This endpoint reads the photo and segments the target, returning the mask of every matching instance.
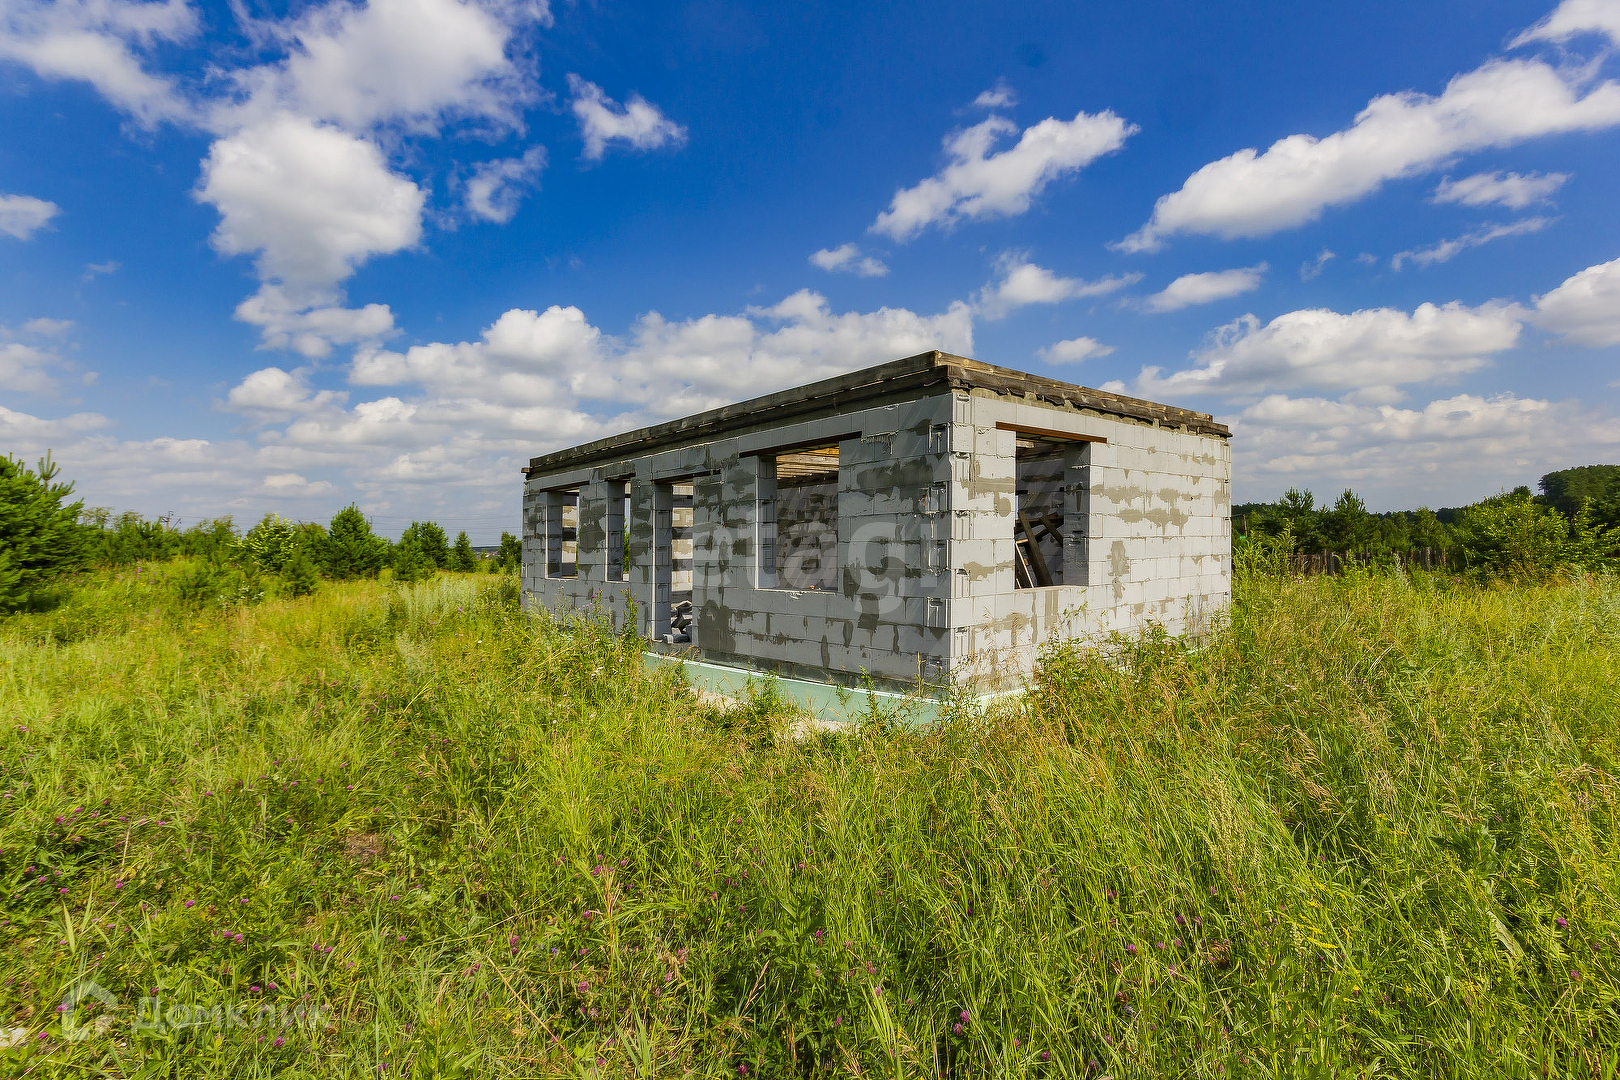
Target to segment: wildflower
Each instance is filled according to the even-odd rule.
[[[195,901],[189,899],[185,901],[184,905],[186,908],[190,908],[194,906]]]
[[[1567,919],[1560,917],[1556,917],[1554,921],[1559,930],[1567,929],[1568,924]]]
[[[963,1033],[963,1026],[960,1022],[953,1025],[953,1033],[959,1036]]]
[[[284,1037],[278,1036],[274,1039],[273,1046],[279,1049],[284,1043]]]
[[[1179,913],[1175,915],[1175,921],[1178,926],[1185,926],[1187,921],[1185,916]]]
[[[962,1010],[960,1014],[960,1020],[965,1023],[969,1021],[970,1015],[967,1010]]]
[[[746,1075],[748,1071],[746,1064],[739,1064],[737,1070],[740,1075]]]
[[[1134,956],[1137,952],[1137,948],[1134,943],[1129,943],[1124,947],[1127,953]]]

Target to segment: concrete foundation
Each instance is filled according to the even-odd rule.
[[[900,687],[965,681],[984,693],[1004,689],[1029,675],[1044,644],[1160,625],[1173,634],[1200,635],[1230,602],[1230,433],[1207,415],[1126,398],[938,353],[927,354],[536,458],[525,472],[523,595],[525,608],[635,622],[654,647],[708,662],[836,684]],[[1020,513],[1025,523],[1052,522],[1019,546]]]

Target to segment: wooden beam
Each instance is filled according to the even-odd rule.
[[[1011,431],[1015,433],[1056,440],[1098,443],[1107,444],[1107,439],[1103,437],[1044,429],[999,420],[995,425],[997,430]]]

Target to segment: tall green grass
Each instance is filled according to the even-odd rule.
[[[798,740],[768,696],[723,713],[641,666],[638,643],[590,625],[566,630],[522,617],[509,581],[445,575],[415,588],[335,584],[306,599],[196,605],[156,574],[86,580],[57,609],[0,623],[0,1039],[9,1072],[42,1076],[1170,1076],[1614,1076],[1620,1057],[1620,892],[1615,845],[1620,586],[1611,578],[1482,590],[1430,577],[1242,578],[1229,625],[1196,652],[1160,635],[1049,655],[1028,697],[922,731],[877,719],[844,734]],[[86,978],[119,998],[58,1006]]]

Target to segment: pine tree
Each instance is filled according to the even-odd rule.
[[[59,468],[47,454],[33,471],[8,455],[0,457],[0,611],[23,606],[56,577],[83,566],[88,560],[92,539],[91,531],[78,521],[83,500],[64,505],[64,500],[72,493],[73,483],[54,483]]]
[[[478,571],[478,558],[472,547],[466,532],[462,531],[458,535],[450,556],[450,569],[460,572],[467,573]]]
[[[333,517],[326,533],[317,543],[315,555],[322,570],[332,578],[340,580],[362,577],[374,577],[385,563],[388,552],[388,541],[373,534],[370,524],[356,506],[351,504]]]
[[[521,569],[522,555],[522,546],[520,540],[509,532],[502,531],[499,550],[497,557],[497,562],[501,570],[511,572],[517,572]]]
[[[396,582],[414,583],[432,576],[436,569],[433,562],[422,549],[413,534],[407,531],[393,551],[393,577]]]
[[[450,567],[450,547],[443,528],[434,522],[413,522],[405,531],[401,539],[402,544],[408,539],[414,542],[424,557],[437,569],[446,569]]]

